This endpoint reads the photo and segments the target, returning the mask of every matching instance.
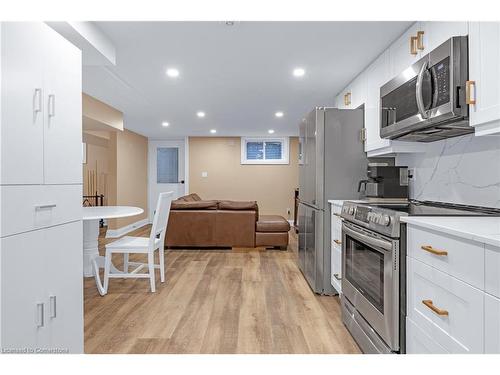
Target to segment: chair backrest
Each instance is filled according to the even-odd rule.
[[[164,192],[159,194],[159,196],[154,216],[152,226],[150,237],[150,244],[153,245],[156,238],[160,239],[162,244],[164,242],[169,215],[173,192]]]

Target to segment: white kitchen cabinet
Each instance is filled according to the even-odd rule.
[[[441,346],[451,353],[482,353],[484,349],[484,292],[415,259],[408,257],[407,275],[408,279],[407,290],[407,316],[422,330]]]
[[[438,344],[417,326],[411,319],[407,318],[406,321],[406,352],[409,354],[449,354],[443,347]]]
[[[49,184],[59,184],[82,183],[82,152],[81,148],[82,140],[82,102],[81,98],[82,86],[81,52],[59,34],[55,32],[50,32],[46,43],[51,46],[50,52],[45,54],[45,83],[44,87],[46,102],[44,121],[44,183]]]
[[[1,80],[0,133],[0,281],[0,347],[4,349],[58,349],[75,353],[83,353],[82,232],[81,100],[81,52],[44,23],[19,23],[0,23]]]
[[[82,183],[81,156],[81,51],[45,24],[33,22],[2,22],[1,55],[2,97],[1,110],[1,165],[0,184],[51,184]],[[80,100],[74,100],[77,95]]]
[[[415,22],[395,41],[391,45],[389,48],[390,60],[390,74],[391,78],[397,75],[414,63],[422,56],[421,51],[417,47],[417,40],[411,38],[417,38],[417,33],[422,30],[421,22]]]
[[[420,30],[418,31],[423,31],[422,39],[423,49],[420,51],[423,56],[431,51],[453,36],[464,36],[468,34],[468,22],[465,21],[453,22],[431,21],[419,22]]]
[[[343,202],[343,200],[330,200],[331,218],[331,285],[341,294],[342,266],[342,220],[340,216]]]
[[[486,244],[485,249],[485,291],[490,294],[500,298],[500,247],[496,247],[488,244]]]
[[[43,184],[43,117],[44,113],[43,86],[43,77],[45,49],[43,43],[33,43],[33,36],[43,39],[47,33],[46,26],[41,23],[27,23],[5,22],[1,24],[1,40],[0,44],[1,52],[1,94],[0,161],[1,165],[0,174],[0,184]]]
[[[47,302],[45,286],[43,281],[46,277],[45,269],[46,255],[43,250],[44,232],[40,230],[26,233],[16,236],[5,237],[0,240],[0,260],[1,270],[0,308],[1,322],[0,341],[2,349],[22,348],[33,349],[51,346],[47,326]]]
[[[475,104],[469,104],[470,114],[470,124],[475,127],[475,134],[479,136],[483,135],[500,134],[500,22],[469,22],[469,66],[470,94],[471,99],[475,100]]]
[[[500,299],[485,293],[485,353],[492,354],[500,354]]]
[[[46,292],[48,306],[47,315],[51,347],[65,348],[71,353],[78,353],[83,351],[83,266],[82,262],[83,256],[83,229],[81,221],[75,222],[49,228],[46,232],[45,246],[47,251],[45,272],[44,279],[47,283]],[[72,243],[71,248],[65,245]]]

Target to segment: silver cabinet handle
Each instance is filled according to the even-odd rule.
[[[54,94],[50,94],[48,97],[48,116],[50,117],[54,117],[55,115],[55,96]]]
[[[42,111],[42,90],[41,88],[37,88],[34,90],[33,101],[33,109],[34,113],[37,113]]]
[[[37,303],[36,322],[37,327],[44,327],[44,303]]]
[[[57,314],[57,307],[56,296],[53,296],[53,295],[49,297],[50,305],[50,318],[56,318]]]
[[[341,276],[340,278],[338,273],[332,275],[339,281],[343,280],[342,279]]]
[[[58,205],[54,204],[47,204],[43,205],[39,205],[35,206],[35,210],[41,210],[54,208]]]

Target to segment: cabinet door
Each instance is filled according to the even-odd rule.
[[[421,30],[421,26],[419,22],[416,22],[399,38],[391,45],[389,49],[390,53],[390,69],[391,77],[395,76],[399,74],[405,69],[417,61],[421,56],[420,50],[417,50],[416,54],[411,54],[411,44],[410,46],[411,37],[417,37],[417,32]]]
[[[44,25],[40,23],[9,22],[2,22],[1,27],[1,94],[0,157],[1,164],[0,175],[0,184],[39,184],[43,183],[43,91]]]
[[[470,106],[470,123],[474,126],[488,124],[492,130],[484,132],[484,134],[491,134],[496,132],[500,132],[500,22],[471,22],[469,26],[469,79],[475,81],[475,93],[476,104]],[[476,129],[476,135],[478,135],[478,129]]]
[[[386,50],[368,67],[365,74],[366,80],[366,94],[365,117],[365,126],[366,132],[365,151],[369,151],[380,148],[390,146],[390,140],[380,138],[380,87],[390,79],[390,72],[389,67],[390,55],[389,50]]]
[[[350,88],[350,98],[351,104],[350,102],[349,108],[357,108],[366,103],[366,83],[365,72],[363,72],[357,76],[355,80],[351,83]]]
[[[423,54],[427,54],[434,49],[453,36],[462,36],[468,34],[468,23],[464,21],[458,22],[427,21],[429,22],[420,22],[421,29],[424,33],[423,36],[423,50],[419,51]]]
[[[53,30],[49,30],[49,38],[45,52],[45,70],[44,77],[46,114],[45,119],[44,142],[44,159],[45,183],[50,184],[82,183],[82,113],[81,52],[74,46]]]
[[[485,353],[494,354],[500,354],[500,299],[494,297],[488,294],[485,294]]]
[[[45,230],[45,238],[47,251],[46,260],[46,272],[45,276],[48,280],[46,291],[48,300],[47,321],[50,328],[50,339],[52,347],[67,350],[71,353],[83,353],[83,266],[82,221],[75,222],[49,228]]]
[[[47,275],[44,271],[45,260],[44,255],[44,240],[43,229],[18,235],[7,237],[0,240],[1,288],[1,348],[25,348],[32,349],[49,347],[47,312],[47,303],[44,286]]]

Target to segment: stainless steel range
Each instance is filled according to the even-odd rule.
[[[342,319],[364,353],[405,353],[406,285],[406,225],[399,220],[403,216],[469,216],[500,215],[500,210],[479,207],[455,205],[437,202],[352,202],[346,201],[343,206],[341,215],[344,220],[342,230],[343,241],[342,268],[343,273],[342,286]]]

